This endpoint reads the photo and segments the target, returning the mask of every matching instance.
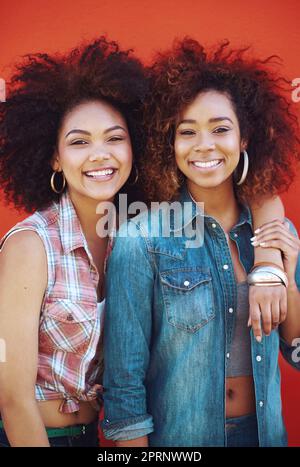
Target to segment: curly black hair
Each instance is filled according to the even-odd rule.
[[[244,184],[236,188],[236,194],[241,201],[277,194],[287,189],[294,177],[296,164],[300,159],[300,143],[297,119],[291,110],[291,103],[286,94],[286,90],[290,91],[290,82],[278,75],[271,65],[278,62],[274,55],[263,60],[250,57],[248,48],[232,49],[228,40],[208,50],[192,38],[187,37],[182,40],[176,40],[171,50],[159,53],[148,70],[150,85],[145,107],[144,117],[147,134],[146,154],[143,163],[142,174],[144,178],[143,185],[149,201],[171,200],[178,197],[181,186],[186,181],[176,165],[174,150],[174,141],[177,118],[184,107],[191,103],[200,92],[215,90],[225,94],[230,98],[237,115],[240,127],[241,138],[248,142],[247,150],[249,154],[250,162],[248,175]]]
[[[51,190],[50,179],[53,171],[51,165],[61,123],[66,113],[79,103],[90,100],[101,100],[109,103],[122,113],[127,123],[131,139],[135,164],[139,167],[139,156],[144,150],[144,134],[142,126],[142,103],[147,87],[143,64],[132,55],[132,50],[121,50],[118,44],[102,36],[91,43],[82,45],[65,54],[49,55],[45,53],[29,54],[24,56],[22,62],[18,65],[8,85],[9,91],[6,102],[0,104],[0,183],[8,202],[12,201],[16,207],[30,211],[43,208],[53,200],[58,201],[59,196]],[[130,201],[139,196],[137,186],[132,187],[131,176],[122,189],[122,193],[127,193]]]

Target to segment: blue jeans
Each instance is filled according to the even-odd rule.
[[[230,418],[226,419],[226,427],[227,447],[258,447],[259,445],[258,432],[257,419],[255,414],[248,415],[234,418]]]
[[[78,436],[69,436],[53,437],[49,438],[49,442],[51,447],[99,447],[98,440],[97,421],[86,425],[85,433]],[[0,428],[0,447],[10,447],[8,439],[3,428]]]

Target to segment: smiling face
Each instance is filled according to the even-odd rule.
[[[227,95],[217,91],[209,90],[198,95],[191,104],[184,108],[178,119],[174,145],[176,162],[182,173],[186,176],[188,188],[193,191],[203,188],[212,189],[224,184],[232,184],[232,175],[238,164],[241,152],[246,146],[245,142],[241,142],[239,124],[232,104]]]
[[[125,119],[112,105],[102,101],[88,101],[78,105],[65,115],[59,133],[58,139],[57,152],[54,158],[53,169],[64,173],[71,198],[76,201],[82,197],[89,198],[99,202],[111,200],[128,179],[132,165],[132,151],[129,133]]]

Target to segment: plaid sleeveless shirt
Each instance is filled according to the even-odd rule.
[[[48,280],[41,308],[39,331],[39,341],[37,379],[35,389],[36,399],[40,401],[63,399],[59,409],[62,413],[72,413],[79,410],[79,401],[87,401],[96,399],[97,393],[101,393],[102,346],[103,317],[97,313],[97,288],[99,279],[98,272],[94,264],[78,218],[70,197],[67,192],[62,195],[58,203],[54,202],[48,207],[42,210],[38,210],[32,215],[16,225],[5,235],[0,244],[0,248],[9,235],[18,230],[30,230],[36,232],[42,240],[47,257],[48,269]],[[106,257],[107,258],[111,249],[111,241],[109,241]]]

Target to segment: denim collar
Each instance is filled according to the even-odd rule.
[[[180,204],[187,207],[187,209],[173,210],[170,223],[171,231],[175,232],[176,231],[182,230],[189,224],[198,216],[204,217],[204,222],[209,223],[213,222],[218,223],[218,221],[212,217],[205,214],[201,207],[196,204],[192,198],[185,183],[180,193],[179,200]],[[250,208],[244,204],[240,204],[241,209],[240,214],[237,224],[232,228],[232,231],[238,229],[245,224],[252,226],[252,218]]]

